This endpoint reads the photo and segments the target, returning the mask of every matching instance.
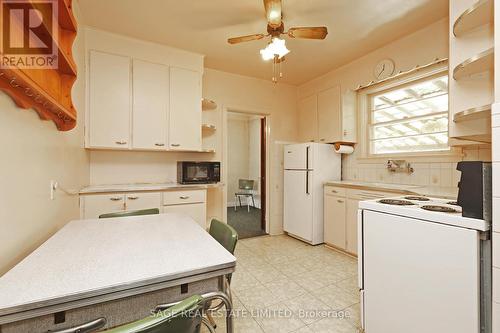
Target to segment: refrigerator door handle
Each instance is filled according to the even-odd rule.
[[[307,146],[306,149],[306,170],[309,170],[309,156],[310,146]]]
[[[309,172],[307,169],[306,174],[306,194],[308,195],[310,194],[309,189]]]

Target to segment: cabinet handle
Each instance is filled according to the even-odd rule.
[[[183,200],[189,199],[191,197],[187,196],[180,196],[179,198]]]
[[[181,145],[176,143],[175,144],[171,144],[171,146],[175,147],[179,147]]]
[[[326,140],[324,139],[320,139],[320,141],[324,142]]]
[[[130,200],[136,200],[140,198],[137,196],[130,196],[126,198]]]
[[[111,197],[110,200],[113,201],[120,201],[123,199],[120,197]]]
[[[160,147],[162,147],[166,145],[163,143],[155,143],[155,146]]]
[[[347,132],[348,134],[347,130],[344,130],[343,133],[344,136],[347,136]]]
[[[331,190],[331,193],[337,193],[339,192],[335,190]]]
[[[344,203],[344,201],[342,200],[337,200],[338,203]]]
[[[128,143],[125,141],[115,141],[115,143],[119,145],[124,145]]]

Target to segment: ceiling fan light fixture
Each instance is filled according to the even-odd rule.
[[[272,60],[277,56],[279,60],[280,59],[282,58],[290,52],[291,51],[287,49],[284,39],[279,39],[281,38],[274,37],[270,43],[263,49],[260,50],[260,53],[264,61]]]

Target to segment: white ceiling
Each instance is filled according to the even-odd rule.
[[[266,32],[266,22],[262,0],[146,0],[79,0],[83,15],[84,23],[94,27],[207,55],[204,66],[229,72],[271,80],[271,63],[261,61],[259,50],[265,46],[266,40],[255,41],[231,46],[225,41],[230,37]],[[297,39],[287,39],[287,45],[291,52],[285,61],[283,83],[300,84],[338,67],[394,40],[419,29],[446,16],[448,12],[448,0],[283,0],[283,8],[285,28],[296,26],[328,26],[329,34],[324,41]]]

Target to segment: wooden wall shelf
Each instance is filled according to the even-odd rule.
[[[475,74],[479,73],[493,69],[494,65],[494,49],[490,48],[464,61],[455,67],[453,71],[453,78],[456,80]]]
[[[20,108],[28,109],[33,108],[43,120],[52,120],[60,131],[70,130],[76,126],[77,113],[72,102],[71,91],[77,75],[77,68],[72,56],[72,47],[77,31],[77,24],[72,12],[72,0],[58,0],[58,9],[57,36],[53,36],[53,32],[45,24],[41,25],[43,33],[56,39],[58,69],[22,69],[18,68],[0,69],[0,89],[10,96]],[[43,12],[36,2],[31,2],[30,6]]]
[[[484,106],[473,108],[468,109],[457,113],[453,116],[453,121],[456,122],[461,122],[480,119],[485,119],[490,117],[491,115],[491,105],[484,105]]]
[[[454,23],[453,29],[453,33],[455,37],[459,37],[471,31],[480,26],[493,22],[493,0],[478,0],[469,8],[460,15]]]

